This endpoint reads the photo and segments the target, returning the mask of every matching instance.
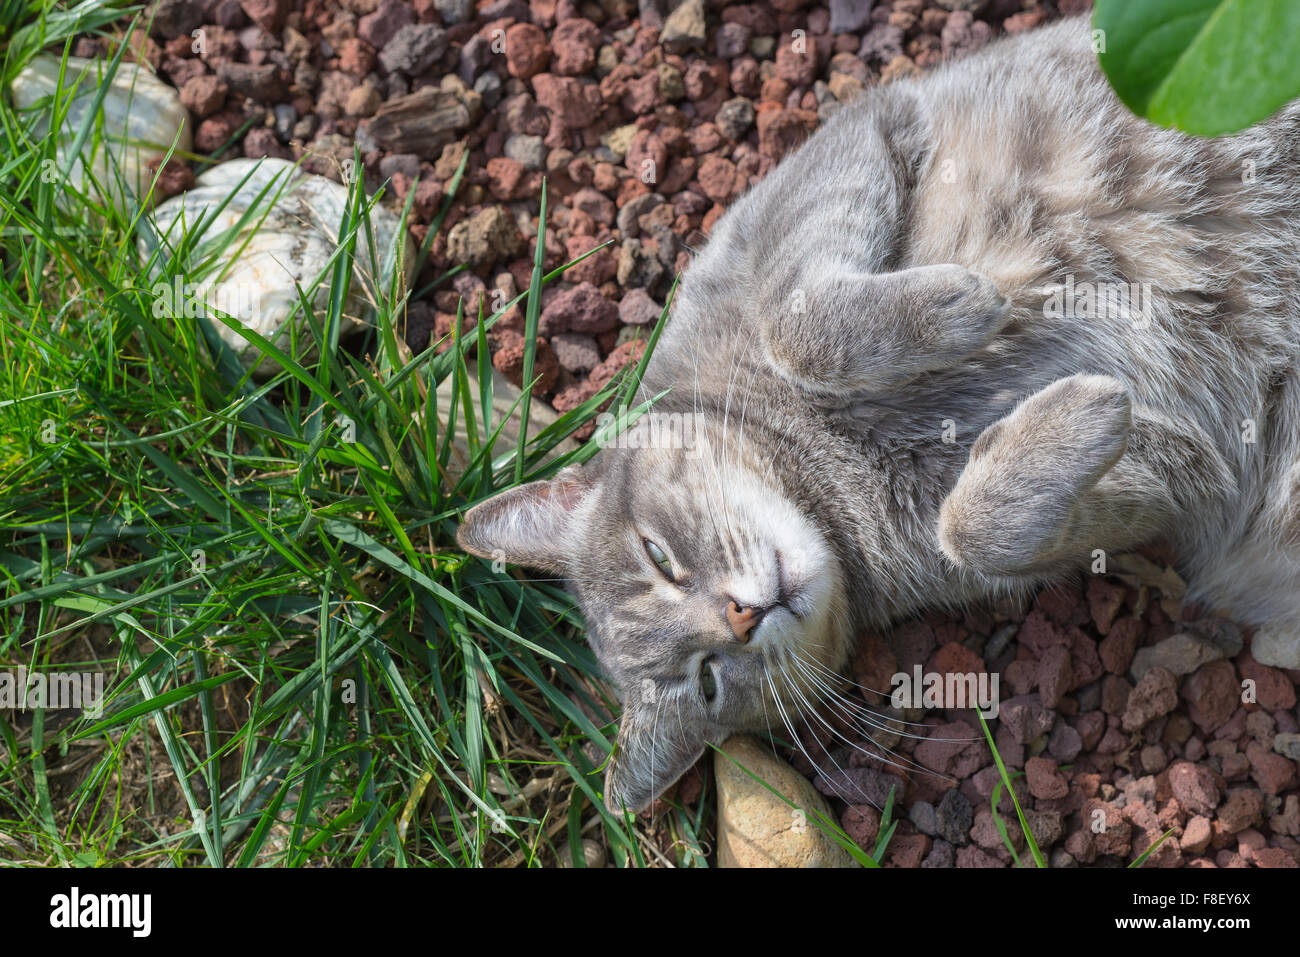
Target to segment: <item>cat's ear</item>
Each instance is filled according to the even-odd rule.
[[[467,511],[457,533],[458,542],[465,551],[481,557],[563,574],[578,546],[574,540],[574,517],[595,487],[575,469],[565,469],[556,479],[528,483],[501,493]]]
[[[988,345],[1008,321],[1008,302],[989,278],[955,264],[935,264],[882,273],[842,273],[829,266],[812,269],[791,308],[775,310],[760,321],[760,334],[770,363],[787,379],[810,390],[840,394],[859,392],[877,393],[890,390],[925,372],[950,367]]]
[[[997,577],[1042,573],[1109,543],[1098,539],[1114,535],[1107,520],[1116,505],[1097,487],[1125,453],[1132,424],[1131,400],[1124,386],[1111,376],[1077,375],[1059,380],[1021,403],[1011,414],[987,427],[974,443],[968,463],[940,509],[938,536],[943,553],[958,566]]]
[[[608,763],[605,780],[605,803],[613,812],[620,813],[624,808],[636,814],[645,809],[696,762],[707,745],[708,729],[694,721],[666,720],[664,715],[677,709],[675,703],[660,704],[656,695],[669,693],[659,689],[653,680],[646,678],[637,685],[624,689],[623,711],[620,721],[616,747]]]

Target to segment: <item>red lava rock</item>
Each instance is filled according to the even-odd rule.
[[[1205,664],[1183,681],[1180,696],[1185,703],[1188,716],[1204,732],[1213,732],[1229,720],[1240,703],[1241,688],[1231,661],[1221,660]]]
[[[941,34],[942,49],[945,57],[953,57],[966,54],[982,46],[992,39],[994,34],[993,29],[986,21],[974,20],[972,13],[968,10],[955,10],[948,17]]]
[[[1081,611],[1082,593],[1077,580],[1068,580],[1041,590],[1036,597],[1036,603],[1053,623],[1063,628],[1078,623],[1075,619]]]
[[[1129,668],[1144,631],[1144,624],[1130,615],[1113,622],[1106,636],[1098,645],[1098,653],[1107,672],[1116,675],[1125,674]]]
[[[1036,688],[1038,680],[1038,668],[1035,662],[1030,658],[1013,660],[1005,667],[1003,675],[1003,683],[1011,690],[1013,697],[1027,694]]]
[[[1128,698],[1132,691],[1132,686],[1125,678],[1114,675],[1107,675],[1102,678],[1101,687],[1101,708],[1105,714],[1117,717],[1122,716],[1126,709]]]
[[[1256,866],[1263,868],[1295,868],[1300,867],[1300,862],[1294,854],[1284,848],[1264,848],[1255,852],[1253,859]]]
[[[1153,720],[1174,710],[1178,703],[1176,678],[1164,668],[1152,667],[1141,679],[1128,697],[1122,721],[1125,731],[1138,731]]]
[[[973,773],[988,761],[987,745],[980,731],[963,721],[957,721],[937,726],[926,740],[919,742],[914,753],[915,760],[923,767],[939,774],[963,778]]]
[[[1098,854],[1126,857],[1129,851],[1133,826],[1123,819],[1121,810],[1113,804],[1096,799],[1091,799],[1084,804],[1082,811],[1084,827],[1091,832],[1092,842]]]
[[[574,77],[564,77],[549,73],[540,73],[532,77],[532,85],[538,102],[547,109],[568,129],[580,129],[591,125],[599,107],[599,92],[597,87],[585,87]],[[593,92],[594,99],[586,93],[587,88]]]
[[[776,75],[792,85],[806,87],[811,86],[816,77],[817,67],[816,46],[805,42],[801,49],[796,49],[792,43],[783,43],[777,48],[775,60]]]
[[[373,12],[361,17],[357,24],[357,36],[376,49],[384,47],[402,27],[415,22],[415,16],[409,5],[401,0],[381,0],[378,6]]]
[[[1279,709],[1288,710],[1296,705],[1296,687],[1281,670],[1260,664],[1246,652],[1237,657],[1237,662],[1242,678],[1255,682],[1255,701],[1261,707],[1270,711]]]
[[[706,157],[700,167],[697,175],[702,189],[707,197],[717,202],[725,204],[731,202],[746,186],[746,177],[738,172],[734,163],[724,157],[714,154]]]
[[[904,782],[900,777],[865,767],[851,767],[827,771],[823,770],[814,781],[815,786],[824,794],[852,803],[868,803],[872,806],[883,807],[892,789],[896,806],[901,804],[905,795]]]
[[[657,322],[664,308],[653,299],[644,288],[635,288],[627,291],[618,307],[619,321],[624,324],[631,325],[646,325]]]
[[[1083,750],[1088,751],[1094,750],[1106,730],[1105,716],[1099,712],[1094,711],[1079,715],[1075,722],[1075,726],[1081,738]]]
[[[661,171],[666,169],[668,162],[668,151],[661,137],[649,130],[639,130],[632,138],[625,159],[626,168],[639,177],[649,176],[649,181],[658,181]]]
[[[1001,868],[1008,867],[1007,863],[974,844],[960,847],[956,852],[956,867],[961,868]]]
[[[924,834],[904,835],[896,834],[890,841],[886,854],[886,866],[913,868],[919,867],[922,861],[931,849],[932,841],[930,837]]]
[[[1069,791],[1069,785],[1064,775],[1059,772],[1054,761],[1041,757],[1029,758],[1024,767],[1030,792],[1037,798],[1047,800],[1065,797]]]
[[[590,187],[577,190],[571,198],[571,203],[574,209],[581,210],[597,222],[610,227],[615,223],[616,211],[615,204],[599,191]]]
[[[1040,658],[1037,673],[1037,681],[1040,697],[1045,707],[1056,709],[1062,698],[1072,686],[1074,678],[1069,653],[1063,646],[1053,646],[1045,651]]]
[[[648,73],[643,76],[628,80],[626,86],[626,92],[620,102],[624,109],[631,113],[639,116],[650,113],[657,106],[662,105],[663,99],[657,74]]]
[[[1245,828],[1255,825],[1259,820],[1264,804],[1263,798],[1259,790],[1247,789],[1237,789],[1229,791],[1223,805],[1218,812],[1217,821],[1226,833],[1235,834]]]
[[[1034,609],[1024,618],[1017,635],[1017,641],[1028,649],[1035,658],[1041,657],[1050,647],[1064,646],[1068,640],[1064,632],[1050,620],[1042,609]]]
[[[251,20],[270,34],[278,34],[283,26],[292,5],[290,0],[239,0],[239,5]]]
[[[183,106],[200,119],[207,117],[218,111],[225,102],[228,92],[227,84],[215,75],[200,75],[188,80],[179,91],[179,97]]]
[[[1032,694],[1007,699],[1000,704],[999,721],[1000,727],[1008,730],[1015,741],[1020,744],[1026,744],[1041,735],[1049,732],[1055,719],[1051,711],[1043,706],[1038,695]]]
[[[589,20],[575,17],[564,21],[557,26],[552,37],[552,69],[561,75],[578,76],[588,72],[595,63],[601,37],[599,29]]]
[[[193,171],[182,161],[173,155],[163,166],[159,174],[157,159],[148,164],[151,174],[158,173],[153,193],[155,204],[194,187],[195,179]]]
[[[224,110],[202,120],[196,128],[194,139],[196,150],[201,153],[212,153],[227,143],[242,124],[242,116],[232,111]]]
[[[760,152],[775,159],[779,159],[806,139],[809,132],[816,122],[816,114],[802,109],[760,109],[757,115]]]
[[[243,149],[245,157],[257,159],[264,157],[274,157],[284,159],[292,159],[292,153],[289,149],[281,144],[275,135],[274,131],[266,127],[258,127],[249,131],[243,140]]]
[[[870,805],[849,805],[841,817],[841,824],[845,832],[861,847],[869,852],[873,849],[877,838],[881,819],[880,812]]]
[[[1097,575],[1088,579],[1087,596],[1091,617],[1099,633],[1103,635],[1108,635],[1111,627],[1123,605],[1127,591],[1125,587]]]
[[[917,664],[924,666],[937,646],[932,627],[925,622],[913,620],[902,624],[895,628],[892,637],[892,642],[897,658],[898,670],[909,671]]]
[[[1219,801],[1219,790],[1215,782],[1213,773],[1203,766],[1186,761],[1181,761],[1171,766],[1168,773],[1169,784],[1175,799],[1188,814],[1208,816],[1212,814]]]
[[[645,350],[646,340],[634,340],[625,343],[614,349],[591,374],[590,381],[598,390],[603,387],[628,365],[639,361]]]
[[[502,343],[493,357],[493,366],[518,388],[524,388],[522,380],[525,345],[524,337],[520,336],[516,339]],[[533,375],[537,382],[533,389],[537,393],[546,393],[553,389],[558,378],[559,366],[552,347],[546,339],[538,336],[534,362]]]
[[[552,53],[550,44],[544,31],[531,23],[517,23],[507,29],[504,39],[507,71],[511,77],[527,80],[532,78],[546,69]]]
[[[1180,840],[1180,845],[1185,853],[1196,855],[1203,853],[1209,845],[1212,833],[1210,818],[1199,814],[1191,817],[1185,826],[1183,834]]]
[[[1073,673],[1071,689],[1091,683],[1103,675],[1105,669],[1098,653],[1097,644],[1093,638],[1078,627],[1073,627],[1068,632],[1071,662],[1071,668]]]
[[[965,675],[970,674],[978,674],[986,671],[986,664],[980,656],[956,641],[948,641],[941,645],[927,663],[926,671],[944,675],[951,674]]]
[[[564,331],[592,334],[614,330],[618,325],[618,308],[613,302],[601,295],[599,289],[591,283],[585,282],[554,296],[542,309],[539,320],[539,327],[545,337]]]
[[[1263,747],[1253,740],[1246,745],[1246,758],[1249,763],[1251,776],[1265,795],[1278,795],[1295,783],[1296,775],[1296,763]]]
[[[498,199],[504,201],[516,198],[526,174],[523,164],[507,157],[496,157],[487,161],[486,170],[490,192]]]
[[[1045,19],[1046,13],[1043,9],[1039,8],[1024,11],[1014,14],[1003,21],[1002,27],[1009,34],[1016,34],[1025,32],[1037,26]]]
[[[991,811],[986,805],[976,811],[975,820],[970,832],[970,839],[978,846],[987,850],[999,850],[1005,847],[998,827]],[[1018,828],[1018,822],[1007,827],[1008,837],[1019,852],[1024,845],[1023,832]]]

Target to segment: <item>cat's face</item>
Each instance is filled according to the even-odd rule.
[[[617,749],[606,780],[606,798],[612,807],[644,808],[698,758],[708,743],[718,743],[734,730],[764,728],[785,730],[833,678],[848,653],[846,608],[839,566],[820,531],[750,462],[743,462],[722,436],[701,428],[691,449],[655,444],[639,426],[625,448],[607,448],[583,469],[568,469],[551,482],[533,483],[502,494],[470,510],[460,530],[460,544],[471,552],[553,572],[567,579],[587,622],[590,641],[607,676],[622,690],[623,706]]]

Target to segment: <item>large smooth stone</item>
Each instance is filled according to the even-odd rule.
[[[103,119],[101,140],[95,145],[96,130],[92,129],[69,171],[68,185],[92,198],[103,201],[87,176],[87,167],[111,203],[126,211],[132,204],[126,202],[127,195],[142,196],[154,177],[149,167],[163,158],[175,142],[177,151],[192,151],[192,122],[175,89],[135,63],[120,62],[99,109]],[[64,83],[65,93],[76,84],[76,93],[68,107],[57,145],[57,164],[61,171],[68,163],[68,153],[91,107],[109,61],[68,57]],[[10,87],[16,109],[28,111],[57,91],[61,58],[42,53],[33,58],[16,76]],[[37,135],[43,135],[48,129],[48,113],[36,126]],[[59,204],[67,210],[74,206],[64,195]]]
[[[718,842],[718,867],[854,867],[858,863],[832,838],[815,825],[814,808],[832,819],[827,803],[808,780],[750,736],[731,736],[713,758],[719,809]],[[728,755],[803,809],[803,817],[734,764]]]
[[[300,346],[310,331],[300,308],[297,287],[301,287],[318,318],[324,316],[330,292],[329,273],[311,293],[310,286],[330,266],[348,197],[348,189],[322,176],[302,172],[290,162],[278,158],[238,159],[216,166],[198,177],[194,188],[161,204],[152,215],[158,241],[174,250],[182,236],[202,217],[208,225],[197,248],[190,255],[191,269],[179,271],[185,288],[158,283],[154,288],[154,314],[193,319],[195,302],[211,320],[219,335],[250,365],[256,357],[242,334],[214,317],[213,308],[237,319],[288,352],[296,330],[300,357],[312,356]],[[363,231],[357,237],[352,278],[340,332],[344,335],[363,326],[373,313],[372,304],[385,295],[398,255],[406,283],[411,281],[417,251],[408,233],[398,237],[400,218],[376,203],[369,210],[375,245]],[[268,360],[254,370],[255,377],[265,377],[276,369]],[[143,237],[138,247],[142,258],[150,248]]]

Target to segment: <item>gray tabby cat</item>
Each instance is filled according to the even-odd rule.
[[[605,448],[586,467],[504,493],[469,510],[459,534],[464,549],[565,576],[585,615],[595,653],[623,696],[623,716],[605,787],[609,805],[643,809],[702,754],[733,731],[788,724],[830,693],[856,633],[925,610],[1021,592],[1106,554],[1164,538],[1176,547],[1191,598],[1259,625],[1252,652],[1261,662],[1300,668],[1300,106],[1235,137],[1205,141],[1155,128],[1126,111],[1098,70],[1086,19],[1071,20],[1015,38],[923,77],[876,88],[837,115],[726,213],[689,271],[643,384],[644,396],[670,389],[657,412],[700,414],[692,448]],[[1136,283],[1138,296],[1106,295]]]

